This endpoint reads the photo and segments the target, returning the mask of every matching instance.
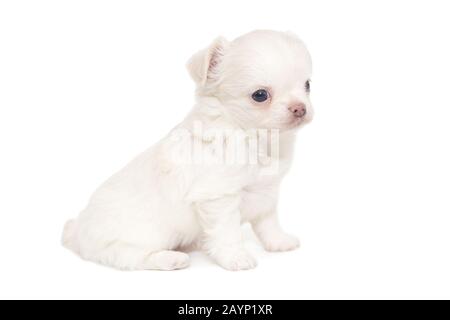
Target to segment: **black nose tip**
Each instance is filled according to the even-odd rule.
[[[294,106],[289,107],[289,110],[293,113],[295,117],[302,117],[306,115],[306,106],[302,103],[301,103]]]

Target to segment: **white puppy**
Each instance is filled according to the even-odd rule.
[[[249,222],[266,250],[273,251],[293,250],[299,246],[298,239],[283,232],[278,222],[276,207],[280,182],[291,163],[297,127],[312,120],[312,110],[309,98],[309,81],[311,74],[311,58],[303,43],[294,34],[271,31],[254,31],[231,42],[219,37],[207,48],[194,55],[188,63],[188,71],[197,85],[197,103],[185,120],[157,144],[142,154],[103,184],[94,194],[77,219],[67,222],[63,236],[63,244],[85,259],[121,269],[148,269],[171,270],[189,266],[189,256],[181,249],[198,243],[222,267],[229,270],[243,270],[255,267],[257,263],[242,245],[240,224]]]

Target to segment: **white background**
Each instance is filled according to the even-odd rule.
[[[275,299],[324,298],[450,298],[450,80],[449,6],[446,1],[224,1],[17,1],[0,2],[0,298],[178,298],[182,299],[219,298]],[[246,228],[247,245],[259,260],[259,268],[248,272],[233,273],[222,270],[201,253],[193,253],[190,269],[176,272],[120,272],[83,261],[60,246],[62,224],[83,208],[93,190],[104,180],[164,135],[183,118],[193,104],[193,85],[185,69],[185,61],[219,34],[231,38],[258,28],[292,30],[304,40],[312,53],[314,65],[312,97],[316,112],[315,120],[299,134],[297,154],[292,171],[284,182],[280,209],[282,222],[286,229],[300,237],[303,246],[298,251],[280,254],[266,254]]]

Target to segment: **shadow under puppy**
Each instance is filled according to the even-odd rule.
[[[202,249],[222,267],[229,270],[242,270],[254,268],[257,261],[243,248],[240,225],[249,221],[267,251],[287,251],[299,247],[298,239],[283,232],[278,222],[276,207],[280,182],[291,164],[297,129],[312,119],[312,109],[309,97],[311,69],[311,58],[304,44],[294,34],[274,31],[254,31],[229,42],[219,37],[207,48],[194,55],[188,63],[188,70],[197,86],[197,103],[184,121],[173,129],[171,133],[138,157],[100,186],[78,218],[67,222],[63,234],[63,244],[85,259],[117,268],[131,270],[144,269],[172,270],[188,267],[190,257],[180,249],[200,242]]]

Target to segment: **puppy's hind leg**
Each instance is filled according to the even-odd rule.
[[[163,270],[168,271],[172,270],[183,269],[189,266],[189,255],[185,253],[171,250],[151,251],[135,246],[118,242],[113,242],[94,257],[85,257],[89,260],[92,260],[112,267],[124,270]]]

